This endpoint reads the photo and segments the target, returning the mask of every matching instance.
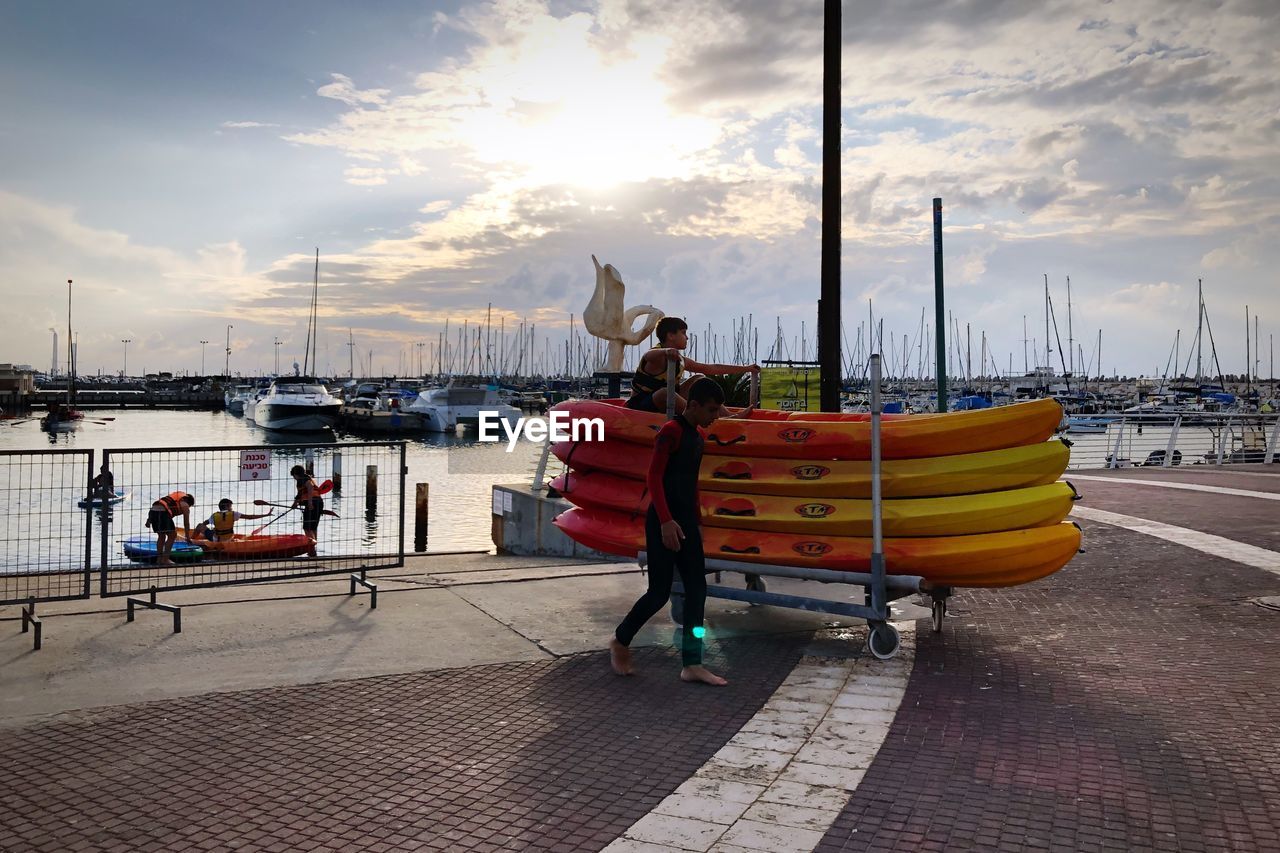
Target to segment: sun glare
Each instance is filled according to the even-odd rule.
[[[494,48],[476,73],[488,107],[475,111],[464,124],[463,139],[479,159],[491,164],[511,166],[524,181],[535,184],[565,183],[595,187],[659,177],[681,177],[690,173],[692,156],[715,142],[719,127],[708,119],[673,114],[664,100],[666,92],[657,75],[666,45],[659,39],[629,43],[624,55],[603,55],[591,42],[589,17],[579,15],[559,20],[547,17],[533,23],[515,47]]]

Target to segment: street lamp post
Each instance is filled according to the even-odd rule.
[[[231,352],[230,343],[230,331],[234,328],[232,324],[227,324],[227,330],[226,345],[225,349],[226,359],[224,367],[224,374],[228,379],[230,378],[229,365],[229,360]]]
[[[127,374],[127,347],[130,342],[131,344],[131,339],[121,339],[121,343],[123,344],[123,362],[121,375],[122,380]]]
[[[210,342],[207,340],[203,340],[203,339],[199,341],[202,347],[201,374],[202,379],[205,375],[205,346]]]
[[[423,349],[425,345],[423,342],[417,342],[415,345],[417,349],[418,359],[418,370],[417,374],[419,378],[423,375]]]
[[[277,337],[273,337],[274,357],[274,373],[278,376],[280,371],[279,364],[279,348],[282,344],[282,341]]]

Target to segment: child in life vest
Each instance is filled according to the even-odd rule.
[[[190,539],[190,510],[195,504],[194,496],[178,490],[156,500],[151,506],[146,524],[157,536],[157,565],[172,565],[170,555],[176,534],[175,516],[182,515],[184,537]]]
[[[233,510],[233,502],[225,497],[218,502],[218,511],[196,526],[194,534],[198,537],[202,536],[212,541],[227,541],[233,539],[235,522],[241,519],[261,519],[271,515],[271,511],[260,514],[244,514]]]

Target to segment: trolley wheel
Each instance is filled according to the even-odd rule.
[[[682,625],[684,605],[684,597],[681,595],[672,594],[670,598],[670,611],[672,621],[678,626]]]
[[[937,598],[932,601],[932,627],[934,633],[941,633],[946,612],[946,598]]]
[[[896,656],[900,648],[900,637],[896,628],[888,623],[881,622],[870,625],[867,637],[867,646],[872,655],[879,660],[888,660]]]

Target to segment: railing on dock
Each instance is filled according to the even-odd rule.
[[[100,511],[79,506],[77,502],[86,497],[94,469],[94,450],[55,449],[26,451],[8,450],[0,452],[0,605],[89,598],[91,591],[92,543],[93,521]]]
[[[126,511],[117,510],[113,523],[99,531],[99,592],[102,597],[273,580],[402,566],[404,553],[405,443],[364,443],[106,450],[104,458],[118,485],[127,484],[134,496]],[[156,537],[145,525],[153,500],[174,492],[189,492],[197,502],[188,514],[191,530],[218,510],[220,500],[231,499],[234,512],[268,517],[235,521],[236,534],[258,533],[257,544],[223,549],[193,540],[199,554],[182,541],[182,517],[175,518],[178,536],[170,565],[158,565],[151,550]],[[298,465],[309,471],[316,484],[329,488],[322,498],[324,512],[315,528],[315,547],[298,553],[305,533],[303,509],[292,507],[297,489],[289,470]]]
[[[1063,437],[1071,443],[1070,468],[1078,470],[1135,467],[1161,467],[1255,463],[1273,463],[1280,460],[1280,414],[1186,413],[1129,413],[1116,415],[1073,416]]]

